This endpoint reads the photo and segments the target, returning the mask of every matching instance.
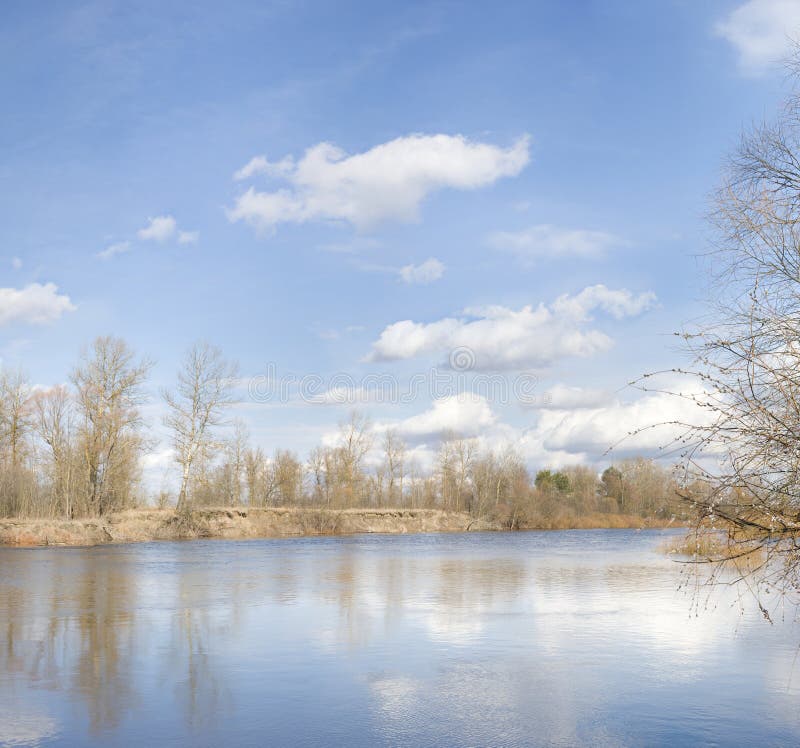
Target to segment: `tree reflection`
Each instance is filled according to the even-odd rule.
[[[169,683],[176,703],[183,713],[185,724],[194,732],[212,727],[221,716],[222,709],[230,704],[229,690],[222,680],[223,667],[216,667],[212,652],[215,637],[225,640],[237,626],[238,616],[237,609],[242,587],[236,583],[231,586],[232,594],[223,596],[224,605],[210,608],[204,593],[213,586],[214,580],[206,567],[187,570],[175,579],[175,598],[177,609],[172,612],[168,653],[163,659],[160,676],[162,684]],[[223,619],[215,626],[215,617]]]
[[[92,730],[110,729],[118,725],[123,714],[135,706],[134,684],[129,676],[137,650],[134,614],[136,607],[136,584],[131,575],[131,568],[124,557],[110,559],[104,563],[87,554],[79,585],[78,614],[75,621],[79,638],[78,658],[74,671],[75,683],[78,693],[84,694],[88,708]]]
[[[682,709],[709,662],[740,683],[745,662],[774,667],[753,655],[766,639],[761,625],[756,636],[745,622],[735,648],[730,647],[730,607],[689,621],[686,597],[676,596],[677,571],[668,559],[648,547],[646,553],[603,547],[591,552],[556,535],[541,541],[532,536],[386,540],[358,539],[237,543],[197,543],[23,552],[0,550],[0,737],[56,733],[81,744],[141,743],[141,735],[163,735],[164,742],[255,743],[283,744],[305,734],[311,744],[332,726],[343,740],[358,723],[363,745],[379,743],[470,744],[525,743],[526,736],[545,733],[566,745],[604,742],[604,725],[614,723],[617,703],[633,697],[628,682],[655,694],[664,682]],[[786,638],[775,626],[768,662],[785,660]],[[308,702],[314,702],[315,719],[303,724]]]

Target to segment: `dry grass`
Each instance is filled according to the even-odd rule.
[[[762,564],[765,559],[765,552],[761,545],[747,537],[730,537],[720,531],[701,526],[692,529],[684,536],[675,538],[663,545],[660,550],[669,555],[677,555],[694,562],[727,565],[745,568]]]
[[[0,519],[0,545],[32,546],[43,545],[83,545],[205,538],[245,538],[351,534],[356,533],[404,533],[490,531],[504,529],[502,522],[472,517],[466,513],[424,509],[373,508],[331,509],[316,507],[201,507],[181,516],[172,509],[138,509],[112,514],[99,519],[59,520]],[[644,519],[638,516],[596,513],[582,516],[565,515],[550,519],[530,518],[520,525],[520,529],[636,529],[671,526],[673,522]]]
[[[98,519],[64,520],[32,520],[12,519],[0,520],[0,544],[22,546],[49,545],[93,545],[116,542],[141,542],[155,540],[178,540],[200,538],[245,538],[366,533],[394,533],[449,532],[500,528],[485,522],[476,522],[468,514],[426,509],[347,509],[343,510],[293,507],[281,508],[228,508],[202,507],[182,516],[171,509],[146,509],[121,512]]]
[[[555,530],[578,529],[633,529],[662,528],[680,526],[674,519],[644,518],[638,515],[633,515],[595,512],[586,514],[578,515],[565,514],[550,518],[538,517],[532,517],[522,524],[522,529],[538,529]]]
[[[727,544],[721,534],[699,533],[692,531],[686,535],[675,538],[665,543],[662,547],[663,553],[692,557],[700,557],[706,559],[722,557],[726,553]]]

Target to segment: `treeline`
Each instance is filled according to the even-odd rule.
[[[160,393],[167,411],[163,421],[170,433],[177,477],[176,490],[159,492],[155,503],[187,512],[198,506],[316,506],[334,509],[360,507],[439,508],[493,519],[508,527],[559,527],[579,517],[605,516],[601,524],[614,524],[613,516],[667,519],[676,512],[676,487],[669,471],[647,459],[625,460],[599,473],[587,467],[573,467],[558,471],[541,470],[532,478],[519,454],[512,449],[480,449],[474,440],[450,434],[443,439],[433,467],[423,472],[396,429],[377,434],[366,417],[355,412],[341,425],[337,441],[314,449],[305,461],[288,449],[269,455],[251,444],[245,424],[229,418],[237,372],[217,348],[200,342],[186,352],[174,389]],[[141,480],[141,460],[152,446],[141,411],[150,361],[137,357],[124,340],[102,336],[83,352],[66,385],[34,390],[21,372],[0,372],[0,516],[65,518],[94,517],[149,504]]]

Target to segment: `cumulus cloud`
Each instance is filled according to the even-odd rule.
[[[689,399],[659,392],[646,393],[626,402],[620,399],[607,399],[604,404],[590,407],[580,402],[573,409],[564,400],[564,407],[541,411],[534,426],[519,428],[502,421],[485,398],[469,393],[463,393],[433,401],[431,407],[419,414],[391,424],[377,424],[375,428],[378,433],[392,426],[409,442],[415,446],[417,456],[424,464],[432,464],[438,444],[453,435],[474,440],[478,448],[497,450],[511,448],[518,452],[532,469],[545,466],[558,467],[636,455],[655,457],[668,457],[667,447],[685,431],[685,424],[705,424],[711,415]],[[702,399],[702,390],[698,387],[698,397]]]
[[[546,224],[539,224],[520,231],[498,231],[489,235],[488,242],[492,248],[511,253],[526,262],[532,262],[536,260],[569,257],[595,258],[604,255],[611,247],[625,245],[625,241],[611,233],[582,229],[569,229]]]
[[[452,431],[465,436],[475,436],[479,445],[485,448],[501,449],[508,446],[519,452],[531,467],[547,465],[557,467],[588,462],[597,462],[634,455],[671,459],[675,457],[670,449],[685,432],[687,425],[702,426],[712,422],[715,413],[699,405],[711,397],[700,382],[685,379],[678,381],[662,381],[663,391],[639,393],[628,399],[595,396],[593,407],[588,399],[562,397],[562,407],[541,410],[533,427],[517,428],[498,419],[487,402],[476,399],[471,406],[464,394],[447,400],[448,409],[456,412],[441,421],[453,424]],[[434,402],[434,408],[418,417],[432,420],[437,407]],[[447,428],[437,430],[429,429],[431,434],[445,435]],[[481,423],[469,428],[470,419]],[[400,425],[407,428],[408,419]]]
[[[715,25],[715,33],[731,43],[738,53],[740,69],[746,74],[755,75],[762,73],[768,69],[770,65],[785,58],[790,51],[793,38],[797,38],[800,33],[800,3],[795,0],[750,0],[732,11],[726,18]]]
[[[406,283],[411,284],[428,284],[437,280],[443,276],[445,270],[445,266],[442,262],[435,258],[431,258],[418,265],[410,264],[402,267],[398,270],[401,279]]]
[[[192,244],[197,242],[199,238],[199,231],[179,231],[177,239],[178,243],[182,245],[188,244]]]
[[[454,395],[434,399],[428,408],[418,414],[404,418],[374,422],[370,427],[373,438],[373,447],[366,459],[368,464],[378,466],[384,458],[381,446],[385,433],[391,429],[401,436],[408,446],[407,460],[425,470],[432,468],[436,458],[436,452],[441,442],[453,438],[467,439],[481,446],[496,448],[502,438],[508,443],[519,434],[499,420],[485,397],[469,392],[462,392]],[[341,440],[341,431],[331,430],[322,434],[322,443],[328,446],[338,446]],[[375,391],[370,391],[366,396],[372,400]],[[351,389],[346,396],[353,394]]]
[[[96,257],[103,260],[107,260],[117,255],[130,251],[132,245],[127,241],[120,242],[117,242],[110,245],[105,249],[97,253]]]
[[[548,389],[531,404],[536,408],[544,409],[572,410],[598,407],[609,403],[612,399],[609,392],[599,389],[590,389],[579,387],[572,387],[561,384],[556,384]]]
[[[703,409],[688,397],[682,397],[665,392],[647,394],[631,402],[615,401],[602,407],[543,411],[534,431],[547,451],[561,451],[574,454],[587,454],[596,460],[612,447],[616,456],[627,454],[656,455],[685,431],[685,424],[699,425],[708,423],[713,414],[707,409]],[[697,397],[702,399],[703,392],[698,388]]]
[[[148,453],[142,456],[140,460],[140,464],[144,470],[165,470],[172,466],[175,460],[175,452],[173,448],[166,447],[156,451]]]
[[[578,294],[574,296],[564,295],[558,297],[552,306],[556,314],[574,318],[577,321],[589,321],[591,311],[599,309],[618,319],[638,315],[653,306],[657,300],[654,292],[650,291],[635,295],[627,289],[612,290],[601,284],[597,284],[584,289]]]
[[[139,230],[137,233],[138,238],[145,241],[152,241],[160,243],[164,243],[168,241],[175,240],[180,244],[186,244],[195,243],[199,237],[199,232],[178,230],[178,225],[176,219],[171,215],[167,215],[149,218],[147,226]]]
[[[399,433],[407,438],[416,439],[444,436],[451,433],[463,437],[471,437],[476,436],[496,422],[496,417],[487,401],[484,397],[468,393],[463,393],[434,400],[430,409],[401,421],[397,426]]]
[[[260,175],[271,176],[279,176],[288,174],[294,169],[295,163],[293,157],[287,156],[282,159],[278,162],[269,162],[265,155],[260,155],[253,158],[244,166],[234,173],[234,180],[239,181],[246,180]]]
[[[21,289],[11,288],[0,288],[0,327],[14,323],[20,323],[41,325],[53,322],[60,318],[62,314],[76,309],[67,295],[59,294],[57,285],[50,283],[44,284],[32,283]]]
[[[164,242],[170,239],[175,235],[177,228],[177,221],[170,215],[165,216],[159,216],[148,219],[148,225],[137,232],[137,236],[143,240],[149,241]]]
[[[519,310],[496,306],[466,309],[463,317],[442,319],[431,323],[423,323],[405,320],[394,323],[385,328],[373,345],[367,360],[376,361],[408,359],[425,354],[445,354],[458,350],[470,352],[469,368],[486,370],[545,367],[564,357],[573,356],[586,357],[609,349],[614,343],[606,333],[589,327],[592,312],[600,311],[618,319],[639,314],[654,305],[655,295],[651,292],[635,295],[626,289],[612,290],[600,284],[586,288],[575,296],[562,295],[552,305],[526,306]]]
[[[517,452],[531,469],[591,463],[600,463],[635,455],[672,461],[676,457],[671,448],[685,432],[687,425],[708,425],[714,417],[714,413],[698,404],[712,397],[698,381],[684,379],[673,381],[661,380],[664,391],[637,393],[631,390],[627,399],[589,390],[556,386],[550,392],[560,393],[558,406],[555,396],[551,407],[540,410],[532,424],[521,427],[499,418],[491,400],[475,393],[465,392],[436,399],[422,412],[408,417],[373,423],[374,447],[369,458],[370,464],[379,464],[382,458],[380,451],[381,436],[390,428],[399,433],[409,446],[409,457],[424,469],[430,469],[435,463],[437,451],[442,442],[454,437],[468,439],[480,450],[502,451],[510,448]],[[335,445],[340,437],[339,432],[331,431],[322,438],[326,444]]]
[[[279,177],[286,183],[284,187],[271,191],[258,191],[253,186],[237,198],[234,207],[227,212],[231,221],[244,221],[263,231],[272,231],[279,223],[302,223],[315,220],[344,221],[361,230],[371,228],[385,221],[409,222],[417,219],[421,203],[429,194],[444,188],[467,190],[489,185],[501,178],[518,175],[529,161],[529,140],[526,135],[507,148],[471,141],[460,135],[426,135],[416,134],[395,139],[351,156],[331,143],[323,142],[309,148],[297,163],[289,156],[274,164],[257,156],[234,175],[240,180],[263,174]]]

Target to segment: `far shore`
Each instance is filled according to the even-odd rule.
[[[385,534],[496,531],[509,529],[495,522],[475,517],[465,512],[450,512],[434,509],[376,508],[333,509],[289,507],[260,508],[250,507],[205,507],[196,509],[188,515],[180,515],[172,509],[149,508],[130,510],[101,517],[68,520],[48,519],[0,519],[0,546],[86,546],[108,544],[212,538],[229,539],[272,538],[373,533]],[[561,518],[556,522],[533,524],[518,529],[636,529],[681,526],[672,521],[617,514],[594,514],[570,518]]]

